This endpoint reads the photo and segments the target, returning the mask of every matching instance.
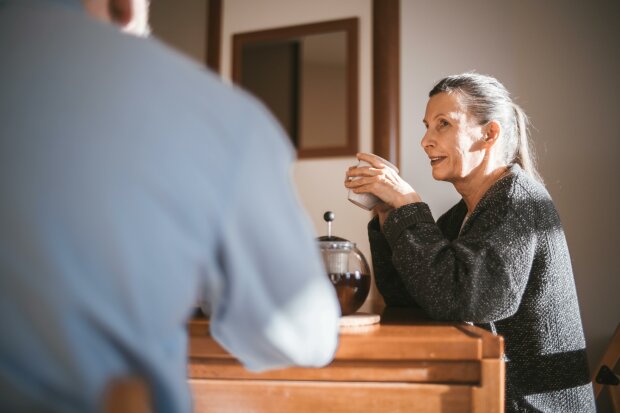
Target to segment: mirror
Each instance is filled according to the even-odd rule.
[[[233,81],[256,96],[271,110],[291,139],[300,158],[339,156],[354,156],[358,150],[358,18],[347,19],[238,34],[233,36]]]

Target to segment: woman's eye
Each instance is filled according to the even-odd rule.
[[[446,120],[442,119],[440,120],[439,120],[438,124],[440,128],[442,128],[449,125],[449,124]]]

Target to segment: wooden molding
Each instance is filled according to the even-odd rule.
[[[400,0],[373,0],[373,152],[399,167],[400,155]]]
[[[214,71],[218,73],[220,72],[220,61],[221,39],[222,2],[222,0],[208,0],[207,21],[207,39],[206,43],[207,47],[206,60],[206,65]]]

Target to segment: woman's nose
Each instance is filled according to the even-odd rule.
[[[421,145],[423,149],[434,146],[434,142],[431,135],[428,130],[427,130],[423,137],[421,141]]]

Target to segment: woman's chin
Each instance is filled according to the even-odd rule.
[[[435,180],[439,181],[443,181],[447,179],[446,178],[445,174],[442,173],[436,169],[433,169],[432,172],[432,176]]]

